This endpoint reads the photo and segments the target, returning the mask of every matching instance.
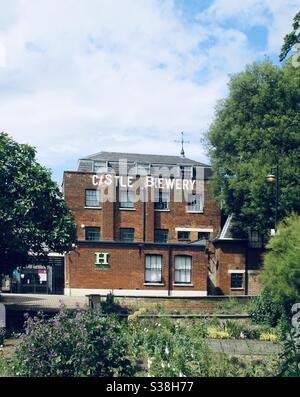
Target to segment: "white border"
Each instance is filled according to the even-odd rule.
[[[72,288],[64,288],[64,295],[69,296],[78,296],[94,295],[92,294],[99,295],[106,295],[112,292],[114,296],[125,296],[148,297],[203,297],[207,296],[207,291],[194,291],[170,290],[170,295],[168,295],[168,290],[152,290],[120,289],[94,289]]]
[[[177,227],[176,226],[175,231],[183,231],[200,232],[211,232],[211,233],[213,232],[213,228],[195,228]]]

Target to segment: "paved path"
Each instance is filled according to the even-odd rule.
[[[63,302],[67,308],[72,309],[79,305],[83,308],[88,302],[88,297],[71,297],[63,295],[53,295],[31,294],[8,294],[2,293],[0,296],[0,302],[4,304],[8,310],[35,311],[39,310],[48,311],[57,311]]]
[[[270,341],[246,340],[231,340],[211,339],[207,339],[208,346],[213,352],[230,354],[231,355],[268,355],[272,354],[277,353],[281,350],[280,344],[276,344]]]

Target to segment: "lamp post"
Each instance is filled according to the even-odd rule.
[[[277,160],[275,175],[271,173],[266,176],[266,178],[267,182],[271,183],[275,183],[275,211],[274,228],[275,234],[277,230],[278,211],[279,195],[279,165]]]

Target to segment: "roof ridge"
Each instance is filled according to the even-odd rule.
[[[137,159],[145,157],[145,162],[154,162],[155,164],[155,159],[161,159],[165,158],[167,160],[172,159],[175,164],[179,163],[184,164],[184,162],[197,164],[206,167],[211,168],[211,165],[203,163],[203,162],[186,157],[182,157],[179,155],[162,154],[146,153],[139,153],[123,152],[101,151],[96,153],[89,155],[85,157],[81,157],[80,160],[94,160],[97,156],[101,157],[102,156],[109,157],[110,154],[115,157],[119,156],[119,160],[123,155],[125,159],[127,155],[130,159],[130,161],[134,161],[132,158],[136,157]],[[158,164],[166,162],[165,161],[159,162],[158,160]],[[110,161],[114,161],[113,157]]]

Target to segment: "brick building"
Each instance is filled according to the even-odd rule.
[[[209,166],[183,157],[119,153],[102,152],[79,160],[77,170],[64,172],[63,191],[66,202],[74,214],[77,230],[77,239],[74,243],[74,249],[65,256],[65,294],[69,295],[106,294],[112,291],[117,296],[196,297],[218,294],[234,295],[255,294],[257,288],[255,278],[256,265],[248,267],[249,247],[248,240],[229,237],[231,216],[221,229],[221,213],[212,196],[209,185],[211,170]]]

